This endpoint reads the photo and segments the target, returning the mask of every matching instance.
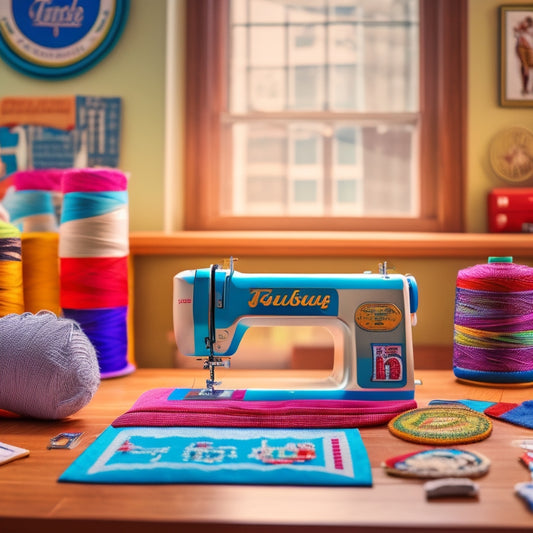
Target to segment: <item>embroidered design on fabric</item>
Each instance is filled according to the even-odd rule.
[[[145,447],[132,443],[130,439],[126,439],[117,449],[117,453],[124,454],[140,454],[153,456],[150,458],[150,462],[155,462],[160,461],[164,454],[168,453],[170,449],[168,446],[164,447]]]
[[[455,444],[479,441],[488,437],[492,430],[492,422],[487,416],[467,408],[455,407],[428,407],[411,410],[397,416],[389,422],[388,427],[391,433],[404,440],[429,444]]]
[[[183,461],[186,462],[190,461],[192,462],[209,464],[220,463],[229,459],[237,459],[237,450],[235,446],[214,446],[213,442],[200,441],[198,442],[192,443],[185,447],[182,456]]]
[[[197,483],[220,484],[372,486],[372,468],[358,428],[335,430],[329,429],[232,428],[182,427],[140,427],[116,428],[109,426],[67,469],[59,478],[60,482],[151,484],[156,483]]]
[[[476,477],[484,475],[488,471],[490,464],[490,460],[481,454],[469,451],[452,448],[432,448],[390,458],[383,462],[382,466],[388,474],[404,477],[431,478],[456,477]]]
[[[317,458],[315,444],[309,442],[289,442],[281,446],[272,446],[268,444],[268,440],[264,439],[261,444],[261,447],[253,448],[248,457],[249,458],[258,460],[265,464],[288,464],[303,463]]]
[[[402,381],[404,372],[402,354],[402,349],[401,345],[389,344],[373,344],[372,347],[373,355],[372,353],[373,360],[372,381]]]
[[[139,483],[174,482],[300,484],[370,485],[372,480],[369,461],[358,430],[314,430],[214,428],[155,428],[143,427],[118,429],[110,427],[70,468],[59,480],[81,480],[95,482],[135,482]]]

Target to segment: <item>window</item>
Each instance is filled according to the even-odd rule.
[[[187,2],[186,103],[186,229],[231,229],[461,231],[463,227],[463,193],[466,79],[466,3],[461,0],[191,0]]]

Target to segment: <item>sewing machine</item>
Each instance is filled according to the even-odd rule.
[[[248,328],[259,326],[319,325],[327,328],[333,336],[334,360],[332,372],[328,379],[311,382],[295,379],[282,389],[247,390],[247,399],[372,399],[379,400],[412,399],[414,395],[414,370],[411,326],[415,324],[418,298],[416,281],[413,277],[388,273],[386,263],[380,265],[379,273],[347,274],[245,274],[235,271],[232,260],[227,269],[214,264],[209,268],[183,271],[174,277],[173,315],[176,342],[182,354],[202,358],[209,375],[201,395],[209,397],[224,397],[224,389],[216,389],[215,368],[229,367],[230,359],[237,351],[244,334]]]

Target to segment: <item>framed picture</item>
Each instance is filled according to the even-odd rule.
[[[508,5],[500,6],[500,105],[507,107],[533,107],[533,5]]]

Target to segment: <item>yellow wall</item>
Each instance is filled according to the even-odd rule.
[[[487,231],[486,202],[487,193],[493,188],[509,186],[499,179],[489,167],[488,151],[491,140],[496,133],[511,126],[522,126],[533,129],[533,108],[520,108],[500,107],[498,103],[499,57],[498,16],[498,7],[502,5],[531,5],[530,1],[521,0],[509,2],[498,0],[469,0],[469,47],[468,80],[468,160],[466,209],[467,231],[472,232],[483,232]]]
[[[131,0],[130,16],[122,38],[106,58],[86,73],[68,80],[48,81],[26,77],[0,62],[0,97],[10,95],[48,95],[75,94],[119,96],[123,98],[124,111],[121,167],[131,173],[130,194],[130,230],[161,230],[165,228],[164,207],[166,201],[164,191],[165,151],[165,54],[166,0]],[[486,232],[486,194],[492,187],[505,185],[496,179],[488,165],[488,147],[492,136],[503,128],[513,125],[532,127],[533,109],[500,108],[498,104],[498,8],[502,0],[469,0],[468,150],[466,214],[467,230],[473,232]],[[135,258],[135,356],[140,366],[172,366],[175,347],[171,337],[172,327],[172,277],[181,270],[206,266],[220,258],[212,258],[207,251],[203,257],[156,256]],[[413,273],[417,279],[420,292],[419,323],[414,329],[415,344],[452,345],[455,280],[459,269],[485,261],[485,256],[463,259],[413,259],[386,257],[402,273]],[[302,260],[283,258],[240,258],[239,269],[250,272],[339,271],[359,272],[374,268],[383,257],[373,259],[313,258]],[[184,133],[178,130],[176,134],[177,146],[170,155],[177,153],[176,159],[178,180],[174,191],[179,206],[181,199],[180,141]],[[183,0],[175,0],[179,24],[183,24]],[[182,90],[181,70],[172,75],[178,79],[177,92]],[[182,52],[182,34],[176,36],[178,53]],[[532,2],[514,0],[512,4],[528,4]],[[174,220],[182,220],[179,210]]]

